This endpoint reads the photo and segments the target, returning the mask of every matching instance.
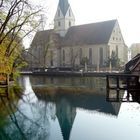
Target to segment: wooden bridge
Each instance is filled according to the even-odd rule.
[[[120,73],[122,74],[108,74],[106,77],[106,87],[107,91],[106,100],[112,102],[140,102],[140,86],[139,77],[138,75],[128,74]],[[123,94],[126,93],[126,95]]]
[[[107,101],[117,101],[115,102],[122,101],[126,101],[139,102],[140,104],[140,54],[138,54],[128,62],[125,66],[124,73],[116,74],[108,74],[106,77],[107,83],[106,87],[107,91],[107,95],[106,97]],[[126,92],[126,96],[124,96],[124,91]]]

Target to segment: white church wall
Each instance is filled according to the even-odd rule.
[[[66,66],[70,66],[72,65],[71,61],[72,63],[71,49],[73,49],[73,60],[75,65],[80,66],[80,49],[82,49],[82,56],[81,56],[82,58],[87,57],[89,60],[89,54],[90,52],[88,51],[92,51],[92,58],[91,62],[93,62],[89,65],[92,67],[92,66],[94,67],[98,65],[100,65],[100,48],[104,49],[103,50],[103,54],[102,58],[103,64],[105,64],[105,60],[106,60],[108,55],[106,54],[108,53],[107,49],[107,45],[105,44],[101,45],[84,45],[80,46],[82,45],[72,46],[74,47],[70,46],[67,46],[62,48],[61,53],[62,55],[64,50],[65,54],[65,63],[63,60],[63,55],[61,58],[61,62]]]
[[[116,55],[117,53],[119,59],[124,63],[128,62],[127,61],[127,53],[128,55],[126,44],[125,46],[124,40],[122,35],[121,30],[117,21],[116,25],[115,25],[110,38],[108,45],[110,46],[109,49],[110,47],[109,53],[110,51],[110,57],[112,53],[112,51],[116,52]]]

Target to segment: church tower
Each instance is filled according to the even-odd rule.
[[[56,13],[54,20],[54,28],[57,34],[58,32],[60,35],[60,36],[64,37],[67,32],[68,28],[75,25],[75,18],[69,3],[68,0],[59,0],[59,1]]]

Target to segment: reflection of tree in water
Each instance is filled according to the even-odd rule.
[[[0,139],[5,139],[7,140],[8,138],[8,134],[4,131],[3,127],[8,124],[10,123],[8,122],[10,121],[6,120],[6,118],[8,115],[10,119],[13,120],[14,120],[14,116],[12,117],[11,117],[13,113],[17,111],[16,110],[15,106],[17,106],[18,102],[21,97],[22,93],[21,95],[21,91],[20,87],[16,86],[10,86],[8,90],[4,90],[9,93],[4,93],[1,97],[0,95],[0,113],[1,111],[0,116]],[[3,89],[4,88],[0,89],[3,90]],[[4,95],[5,94],[5,97]]]
[[[24,91],[24,95],[22,95],[22,100],[20,97],[16,100],[7,99],[7,102],[4,102],[5,108],[1,110],[7,112],[4,116],[8,122],[8,124],[4,123],[3,124],[0,130],[0,140],[9,140],[7,139],[14,140],[19,140],[23,139],[32,140],[45,140],[51,138],[50,121],[55,119],[57,116],[64,140],[68,140],[69,138],[72,127],[76,114],[76,107],[85,108],[83,109],[92,110],[98,110],[102,112],[109,113],[113,113],[116,115],[113,107],[111,103],[106,103],[105,100],[105,96],[104,94],[100,95],[95,94],[97,93],[87,95],[87,93],[83,94],[84,93],[80,94],[64,93],[66,94],[58,93],[48,94],[48,92],[44,92],[44,94],[35,91],[36,94],[38,98],[35,96],[30,86],[29,78],[26,77],[23,81],[23,82],[27,84],[24,86],[25,90]],[[56,81],[52,79],[51,83],[56,83]],[[78,78],[75,82],[75,84],[78,84]],[[90,82],[90,79],[87,79],[86,83]],[[44,83],[44,79],[41,83],[41,84]]]
[[[40,140],[47,139],[48,139],[49,135],[49,126],[50,128],[49,121],[49,116],[48,109],[50,108],[45,108],[46,104],[42,103],[38,104],[40,105],[34,104],[35,105],[26,106],[26,110],[27,109],[24,113],[20,112],[19,111],[12,115],[13,119],[10,120],[11,124],[5,129],[8,133],[10,137],[12,137],[13,140],[18,139],[24,139],[22,138],[29,140],[37,140],[42,139]],[[51,106],[46,106],[49,107]],[[41,110],[43,111],[40,111]]]
[[[29,99],[30,94],[29,94],[22,96],[22,100],[21,98],[16,101],[17,100],[12,100],[10,96],[8,97],[10,98],[1,98],[0,102],[0,106],[2,103],[3,107],[4,108],[0,111],[2,112],[6,112],[3,117],[6,121],[8,123],[0,123],[0,124],[4,124],[0,126],[0,140],[25,140],[44,140],[49,138],[49,132],[50,126],[49,121],[50,119],[53,120],[55,119],[55,105],[50,103],[45,103],[40,101],[31,102]],[[16,95],[15,93],[12,95]]]

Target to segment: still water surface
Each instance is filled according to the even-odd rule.
[[[5,106],[6,108],[0,110],[3,115],[0,115],[1,120],[0,123],[0,140],[66,140],[139,140],[140,138],[139,129],[140,131],[140,105],[137,103],[111,103],[106,101],[105,78],[55,78],[43,77],[39,76],[33,77],[24,76],[19,79],[19,83],[24,88],[22,98],[20,96],[19,100],[10,101]],[[1,102],[3,100],[1,97]]]

